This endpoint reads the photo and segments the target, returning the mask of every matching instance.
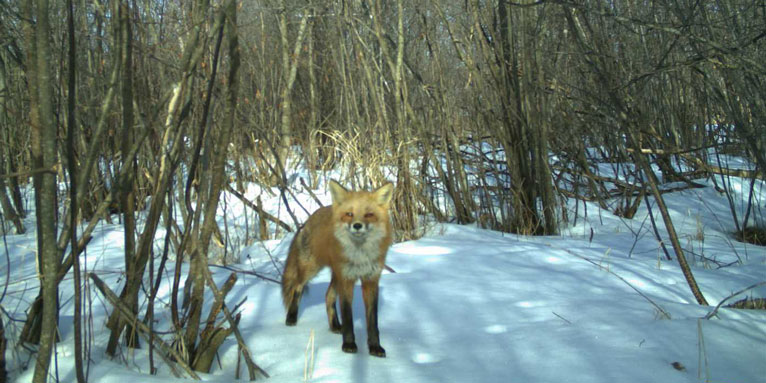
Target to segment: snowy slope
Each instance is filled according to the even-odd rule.
[[[286,327],[278,284],[243,273],[228,298],[230,306],[244,300],[240,329],[259,365],[271,375],[270,382],[298,382],[304,380],[308,345],[313,330],[313,369],[308,382],[326,382],[766,382],[766,312],[722,309],[715,319],[701,320],[713,308],[697,306],[675,261],[665,260],[642,207],[637,218],[626,222],[590,206],[588,219],[579,218],[578,225],[564,228],[560,237],[523,237],[456,225],[433,225],[423,239],[393,245],[386,262],[396,273],[385,272],[381,280],[380,315],[381,342],[388,352],[384,360],[367,355],[362,300],[357,286],[354,304],[356,338],[361,350],[356,356],[342,353],[340,335],[329,333],[324,305],[324,294],[330,278],[325,271],[312,281],[302,304],[297,327]],[[732,241],[728,233],[733,229],[725,198],[710,188],[674,193],[667,198],[699,284],[712,306],[742,288],[766,280],[766,249]],[[157,357],[160,375],[149,376],[147,351],[124,352],[120,360],[108,360],[103,354],[108,334],[104,324],[109,306],[92,290],[92,345],[91,382],[178,382]],[[8,236],[11,271],[9,292],[1,304],[19,318],[36,293],[33,252],[34,235]],[[88,270],[97,273],[116,290],[120,284],[122,232],[120,226],[104,224],[88,248]],[[62,341],[57,348],[58,378],[65,382],[73,381],[71,313],[71,280],[62,285]],[[277,259],[285,258],[289,235],[281,243],[273,241],[244,248],[239,269],[278,274],[264,247]],[[221,347],[220,362],[203,380],[223,382],[233,381],[238,350],[232,337]],[[17,347],[8,351],[12,381],[31,382],[33,366],[26,351]],[[169,289],[165,284],[158,300],[156,330],[170,329],[167,311]],[[766,297],[766,288],[760,287],[732,300],[750,295]],[[12,346],[22,323],[9,325]],[[230,271],[212,268],[220,284]],[[229,214],[237,214],[239,207],[231,204]]]

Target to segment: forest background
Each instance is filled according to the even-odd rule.
[[[566,200],[590,201],[629,220],[648,195],[658,202],[670,238],[667,256],[686,262],[661,194],[699,186],[693,180],[710,176],[724,194],[729,192],[728,175],[762,181],[766,176],[766,5],[758,0],[650,1],[479,1],[277,1],[38,0],[2,2],[0,11],[0,197],[4,219],[22,234],[27,210],[36,214],[40,292],[27,314],[21,341],[39,345],[35,381],[45,381],[55,334],[58,284],[69,274],[81,286],[78,260],[99,221],[117,218],[125,230],[125,283],[114,302],[108,354],[113,354],[123,335],[134,346],[144,332],[155,343],[153,333],[136,323],[140,299],[150,302],[145,317],[151,323],[155,290],[144,278],[161,283],[153,265],[172,258],[190,261],[188,275],[175,268],[171,309],[183,353],[162,349],[162,353],[199,371],[209,367],[218,344],[231,334],[242,340],[223,300],[227,288],[210,283],[208,263],[226,261],[211,257],[211,249],[224,240],[215,217],[222,191],[241,196],[251,183],[278,188],[292,219],[285,221],[264,212],[258,200],[247,201],[260,217],[245,242],[273,238],[300,226],[291,192],[320,185],[319,175],[333,170],[350,187],[370,187],[388,180],[396,183],[393,217],[397,241],[422,236],[424,217],[524,235],[551,235],[570,219]],[[203,309],[206,287],[216,293],[211,315],[224,314],[232,325],[222,332],[206,327]],[[763,215],[754,207],[740,217],[732,206],[731,213],[741,237],[763,226]],[[753,167],[733,170],[720,160],[725,154],[747,159]],[[75,287],[75,338],[80,339],[81,293]],[[601,163],[613,164],[616,176],[602,176],[593,170]],[[699,304],[707,304],[689,271],[686,278]],[[169,233],[159,253],[153,247],[160,226]],[[290,176],[297,167],[318,170],[299,180]],[[25,201],[22,190],[32,182],[34,202]],[[249,364],[251,377],[259,369]]]

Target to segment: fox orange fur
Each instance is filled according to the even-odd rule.
[[[388,183],[374,191],[350,191],[334,181],[329,184],[333,202],[332,206],[322,207],[312,214],[295,236],[290,246],[282,278],[283,301],[287,310],[286,323],[290,327],[297,323],[298,306],[305,286],[320,270],[328,265],[333,275],[326,294],[326,307],[330,330],[343,335],[342,351],[353,353],[357,351],[353,327],[352,304],[354,286],[357,280],[361,280],[367,327],[369,351],[371,355],[385,357],[385,351],[380,344],[378,326],[378,302],[379,280],[385,263],[386,253],[392,242],[392,230],[389,215],[389,207],[393,194],[393,185]],[[336,305],[339,297],[342,322],[338,320]]]

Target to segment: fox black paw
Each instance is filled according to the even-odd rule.
[[[344,342],[342,346],[342,351],[348,353],[356,353],[358,349],[356,344],[352,342],[350,343],[346,343]]]
[[[288,326],[295,326],[297,322],[297,314],[294,315],[288,314],[286,318],[285,323]]]
[[[386,356],[386,352],[384,348],[383,348],[379,345],[375,346],[371,345],[369,347],[369,354],[373,356],[385,358]]]

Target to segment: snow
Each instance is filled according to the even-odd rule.
[[[644,202],[633,220],[623,220],[588,203],[586,218],[581,201],[576,225],[561,228],[561,236],[527,237],[490,231],[471,226],[429,223],[425,237],[393,245],[386,262],[395,272],[385,271],[381,281],[379,326],[386,359],[368,356],[361,292],[358,285],[353,306],[356,337],[361,350],[354,355],[341,352],[341,337],[329,331],[323,298],[330,279],[326,270],[313,279],[301,305],[297,327],[286,327],[279,285],[246,272],[252,271],[277,279],[291,237],[231,247],[240,260],[230,268],[243,271],[226,301],[231,308],[242,300],[240,330],[257,364],[270,374],[270,382],[531,382],[766,382],[766,311],[722,309],[710,320],[703,319],[721,300],[746,287],[766,280],[766,248],[736,242],[731,236],[734,226],[726,198],[714,190],[711,182],[698,180],[708,187],[665,194],[693,272],[711,307],[698,306],[675,260],[667,261],[654,235]],[[89,382],[188,382],[186,378],[174,378],[158,356],[154,356],[158,374],[150,376],[148,350],[123,350],[113,361],[104,354],[109,333],[104,324],[112,308],[92,286],[88,286]],[[34,221],[27,219],[28,235],[7,235],[8,266],[3,261],[1,279],[9,278],[8,292],[0,303],[13,318],[22,319],[36,292]],[[117,292],[123,281],[122,226],[100,224],[83,260],[89,272],[96,273]],[[61,382],[74,382],[72,312],[73,282],[70,277],[61,284],[61,341],[56,347],[55,374]],[[6,355],[11,382],[31,382],[35,356],[15,342],[23,322],[5,322],[9,345]],[[237,365],[237,347],[233,336],[225,342],[210,374],[200,374],[204,381],[233,382]],[[255,218],[236,199],[227,194],[226,215],[229,238],[244,238],[246,226],[255,237]],[[168,274],[157,299],[155,330],[170,331]],[[266,210],[290,222],[277,194],[272,197],[262,194]],[[727,301],[766,296],[766,287],[762,286]],[[232,271],[214,266],[211,270],[220,285]],[[318,206],[308,195],[297,194],[309,212]],[[744,194],[749,190],[749,181],[736,179]],[[246,193],[252,199],[263,191],[252,186]],[[326,204],[330,196],[320,190],[317,196]],[[245,382],[247,373],[243,363],[238,376]],[[742,197],[734,202],[743,214]],[[306,213],[296,208],[299,219],[305,219]]]

